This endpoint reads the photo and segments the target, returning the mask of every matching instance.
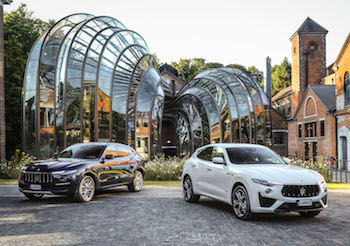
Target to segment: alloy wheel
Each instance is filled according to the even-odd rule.
[[[89,176],[85,176],[82,180],[79,189],[79,191],[84,201],[89,201],[93,198],[95,190],[95,184],[93,178]]]
[[[237,187],[234,192],[233,197],[233,208],[236,215],[240,218],[244,217],[247,214],[248,210],[248,201],[246,191],[241,187]]]
[[[134,183],[135,189],[136,191],[140,191],[142,189],[144,180],[143,181],[143,176],[141,172],[140,171],[136,171],[135,177],[134,179]]]
[[[187,202],[188,201],[191,199],[192,195],[192,184],[190,179],[188,178],[186,178],[185,182],[184,180],[183,189],[184,198]]]

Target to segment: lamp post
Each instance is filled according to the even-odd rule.
[[[5,4],[9,4],[13,1],[11,0],[0,0],[0,160],[2,160],[6,158],[6,132],[5,111],[5,90],[4,69],[4,33],[3,12],[3,5]]]

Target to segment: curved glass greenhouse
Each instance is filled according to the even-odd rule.
[[[161,152],[161,143],[173,134],[178,155],[191,154],[197,147],[214,142],[247,142],[265,144],[270,143],[271,129],[269,103],[259,84],[238,69],[224,68],[204,71],[183,87],[174,97],[167,99],[164,91],[166,80],[160,75],[156,61],[142,37],[137,33],[128,29],[117,20],[107,16],[97,17],[87,14],[74,14],[59,21],[39,38],[32,48],[27,64],[24,84],[23,117],[23,145],[25,151],[40,158],[49,157],[55,152],[75,143],[81,142],[108,141],[124,143],[134,147],[139,154],[147,158]],[[166,132],[162,134],[162,122],[168,122]]]

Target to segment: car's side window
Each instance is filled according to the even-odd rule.
[[[116,146],[110,145],[111,146],[107,146],[106,151],[105,149],[104,157],[107,155],[113,155],[115,159],[117,156],[118,158],[118,152]]]
[[[205,149],[198,154],[197,157],[203,160],[210,161],[212,160],[212,155],[213,147],[209,147]]]
[[[129,156],[131,155],[130,150],[126,147],[121,146],[117,146],[117,157],[124,157]]]
[[[221,158],[225,159],[224,155],[224,151],[223,148],[219,147],[217,147],[217,146],[213,148],[212,154],[212,158],[217,157],[223,157]]]

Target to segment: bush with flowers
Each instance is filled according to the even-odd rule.
[[[182,170],[183,165],[186,159],[187,158],[169,157],[167,158],[163,155],[157,155],[159,156],[155,156],[152,160],[148,161],[145,165],[146,170],[145,175],[145,179],[148,180],[157,180],[161,181],[170,180],[178,180],[181,178]]]
[[[320,173],[324,177],[326,182],[332,182],[332,180],[331,169],[327,160],[321,156],[317,156],[316,159],[316,161],[312,162],[308,161],[304,161],[299,159],[291,159],[291,165],[295,165],[301,167],[314,170]]]
[[[23,166],[33,161],[34,157],[29,155],[24,152],[21,152],[18,148],[15,153],[11,158],[11,159],[7,161],[5,160],[1,161],[0,166],[0,178],[3,179],[13,179],[18,178],[19,174],[20,171]]]

